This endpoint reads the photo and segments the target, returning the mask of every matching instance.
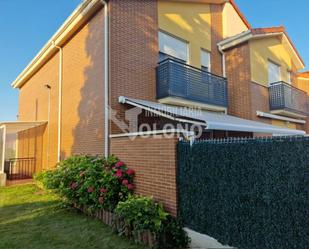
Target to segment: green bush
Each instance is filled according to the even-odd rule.
[[[141,197],[131,196],[124,202],[119,202],[115,211],[119,218],[124,220],[124,225],[123,230],[128,227],[130,231],[138,232],[142,232],[149,231],[156,235],[156,248],[168,249],[187,248],[189,243],[189,239],[186,233],[183,229],[182,224],[167,213],[160,204],[156,203],[152,198],[146,197]]]
[[[125,164],[113,156],[107,158],[90,156],[73,156],[57,164],[56,170],[46,171],[36,175],[35,179],[41,183],[44,187],[57,193],[63,198],[66,203],[80,207],[86,207],[90,211],[94,211],[103,209],[109,211],[114,211],[115,213],[123,223],[122,231],[129,230],[133,235],[148,231],[155,235],[156,239],[156,247],[164,249],[181,249],[187,247],[189,240],[187,235],[183,229],[181,223],[173,218],[164,210],[162,206],[149,197],[136,197],[132,195],[134,187],[133,180],[135,172],[131,169],[127,168]]]
[[[131,230],[140,231],[146,231],[148,230],[154,233],[158,233],[162,227],[162,223],[167,219],[168,213],[164,211],[163,207],[157,203],[155,203],[153,199],[148,197],[139,197],[131,196],[124,202],[119,202],[115,211],[118,216],[125,221],[125,225],[131,228]]]
[[[106,210],[113,210],[117,205],[119,201],[125,201],[128,197],[129,194],[133,192],[134,186],[133,182],[134,172],[132,169],[128,169],[123,162],[112,156],[106,159],[96,156],[72,156],[58,164],[55,170],[43,172],[37,175],[36,179],[41,182],[47,189],[51,189],[63,197],[66,202],[80,206],[85,206],[91,210],[105,209]]]
[[[163,225],[160,234],[157,235],[157,246],[158,248],[167,249],[183,249],[188,248],[188,244],[190,243],[190,239],[187,234],[185,230],[184,232],[183,226],[183,223],[178,219],[173,218],[172,216],[168,216],[166,220],[163,223]]]

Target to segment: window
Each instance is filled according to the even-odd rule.
[[[287,71],[287,83],[291,84],[292,82],[291,76],[291,72],[289,71]]]
[[[280,70],[280,66],[270,61],[269,62],[269,84],[281,81]]]
[[[160,52],[161,54],[165,54],[178,59],[188,62],[188,43],[184,41],[179,39],[160,31],[159,34],[159,46]]]
[[[211,67],[210,54],[208,51],[202,49],[201,52],[201,68],[209,72],[211,71]]]

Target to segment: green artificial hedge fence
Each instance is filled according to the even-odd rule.
[[[217,239],[222,243],[244,249],[309,249],[309,137],[287,137],[286,138],[209,140],[197,142],[191,145],[185,142],[178,142],[178,186],[179,214],[186,226],[194,230],[211,236]]]

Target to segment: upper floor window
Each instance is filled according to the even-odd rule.
[[[268,74],[269,84],[281,81],[281,71],[280,66],[270,61],[269,60],[268,72],[269,72]]]
[[[188,62],[189,55],[188,48],[188,43],[178,38],[172,36],[168,34],[161,31],[159,31],[159,45],[160,55],[165,54],[169,56],[174,57],[183,61]]]
[[[201,67],[202,69],[207,71],[210,72],[211,70],[211,64],[210,53],[207,51],[203,49],[201,49]]]
[[[292,82],[291,72],[289,71],[287,71],[287,83],[291,84]]]

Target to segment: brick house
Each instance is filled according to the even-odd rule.
[[[309,112],[308,86],[307,75],[297,73],[305,67],[297,51],[283,28],[253,29],[232,0],[199,0],[193,1],[175,0],[171,1],[155,0],[111,0],[107,2],[99,0],[84,0],[11,85],[19,91],[19,106],[18,121],[1,123],[2,139],[2,151],[5,151],[6,134],[17,133],[16,159],[10,160],[2,155],[2,171],[12,174],[9,170],[17,165],[31,165],[30,174],[55,167],[56,163],[73,154],[115,155],[136,170],[137,193],[155,196],[173,214],[177,214],[177,198],[176,177],[177,163],[176,146],[180,136],[193,136],[194,132],[181,129],[171,129],[172,136],[160,138],[166,124],[187,124],[191,127],[197,124],[204,126],[202,138],[236,136],[242,137],[268,135],[304,135],[308,129],[306,121]],[[137,126],[145,123],[157,129],[133,132],[129,128],[130,110],[139,109]],[[158,137],[142,137],[145,132],[156,134]]]

